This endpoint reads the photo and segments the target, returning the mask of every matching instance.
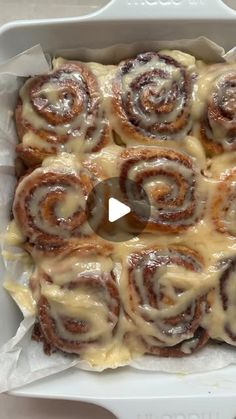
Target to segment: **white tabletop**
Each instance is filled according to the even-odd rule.
[[[51,400],[45,400],[13,397],[8,395],[0,395],[0,419],[50,419],[54,418],[59,419],[114,419],[114,416],[102,408],[88,404],[78,402]],[[94,11],[108,2],[105,0],[30,0],[0,0],[0,25],[11,20],[22,19],[74,16],[84,14]]]

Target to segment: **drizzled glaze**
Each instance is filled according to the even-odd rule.
[[[210,338],[236,345],[236,253],[235,200],[236,192],[236,155],[224,151],[231,149],[233,131],[234,117],[223,126],[224,118],[214,119],[218,114],[209,108],[217,103],[227,113],[234,114],[234,79],[235,65],[201,65],[192,57],[177,51],[163,51],[159,54],[143,54],[118,66],[103,66],[92,63],[87,65],[97,78],[105,111],[112,126],[121,137],[121,144],[136,144],[131,149],[115,145],[107,146],[97,152],[82,155],[75,147],[67,151],[77,154],[77,158],[63,154],[45,160],[42,166],[21,180],[17,188],[15,201],[25,192],[29,179],[39,188],[35,202],[42,202],[44,194],[55,194],[51,185],[49,193],[38,181],[38,174],[56,174],[61,188],[66,187],[58,176],[84,176],[81,188],[67,186],[65,195],[54,205],[53,198],[53,216],[58,220],[72,220],[78,207],[84,208],[85,199],[82,191],[88,183],[119,175],[124,194],[126,177],[142,183],[152,203],[152,221],[142,235],[125,243],[107,246],[106,241],[99,245],[94,237],[86,250],[86,244],[81,237],[91,234],[84,223],[78,230],[63,230],[59,224],[42,227],[42,218],[36,215],[37,203],[27,204],[37,229],[32,233],[16,213],[8,234],[9,243],[19,246],[26,238],[31,241],[30,249],[36,268],[30,284],[37,307],[39,321],[46,341],[55,347],[68,352],[76,353],[96,366],[118,366],[128,362],[133,356],[150,353],[161,356],[181,356],[188,355],[204,346]],[[165,111],[173,97],[171,88],[183,94],[182,99],[175,98],[177,107],[170,110],[168,123],[178,120],[179,114],[189,116],[179,131],[170,131],[164,142],[153,148],[152,135],[148,134],[145,139],[122,130],[117,121],[117,115],[110,106],[113,83],[121,69],[124,73],[122,79],[122,90],[128,92],[137,78],[142,85],[140,103],[151,105],[150,115],[141,122],[152,126],[156,105],[152,89],[155,83],[167,93],[162,104]],[[20,305],[29,304],[23,297],[25,291],[11,283],[9,289]],[[50,83],[44,86],[44,92],[52,106],[57,107],[58,98]],[[208,117],[207,135],[217,148],[208,148],[202,137],[202,129]],[[144,66],[150,73],[157,68],[159,73],[146,80],[142,73]],[[48,252],[48,246],[60,249],[53,261]],[[131,99],[130,106],[139,104],[138,92],[126,98]],[[55,71],[63,66],[63,59],[54,62]],[[24,142],[30,146],[30,133],[25,133]],[[208,159],[204,147],[208,154],[223,153],[219,156]],[[159,220],[163,212],[167,217],[161,225]],[[186,134],[191,129],[199,139]],[[158,229],[153,228],[153,219],[158,220]],[[33,140],[38,147],[38,135]],[[161,78],[166,71],[169,77]],[[213,96],[211,104],[207,98]],[[142,147],[143,142],[150,147]]]
[[[16,120],[19,136],[22,142],[17,148],[19,154],[28,166],[33,166],[40,162],[49,155],[61,152],[69,152],[76,153],[97,151],[110,142],[110,132],[109,125],[104,113],[99,82],[90,65],[86,64],[59,59],[54,61],[54,69],[50,74],[29,79],[21,89],[19,103],[16,110]],[[101,72],[101,79],[104,71],[103,66],[98,64],[96,68],[97,73]]]
[[[200,175],[193,162],[187,155],[168,149],[162,149],[152,148],[144,149],[137,147],[138,148],[125,150],[120,156],[120,181],[121,189],[126,197],[131,200],[130,191],[127,190],[125,180],[128,178],[142,186],[148,195],[151,208],[151,211],[146,230],[173,232],[182,231],[195,223],[201,218],[203,211],[203,203],[205,199],[204,193],[201,194],[200,187]]]
[[[87,222],[86,207],[87,197],[92,190],[97,180],[98,170],[94,172],[88,170],[78,161],[72,156],[65,154],[55,159],[49,159],[45,161],[42,167],[36,169],[28,175],[22,178],[17,186],[13,206],[14,217],[18,226],[19,226],[27,241],[43,251],[50,251],[70,244],[71,239],[79,237],[93,234]],[[100,215],[102,220],[103,214]]]
[[[111,248],[107,245],[102,247],[98,245],[93,245],[84,243],[72,252],[67,254],[63,257],[52,261],[44,259],[40,261],[29,283],[37,303],[37,307],[39,323],[46,340],[53,346],[67,352],[82,353],[88,345],[101,345],[111,340],[115,328],[117,324],[120,308],[119,295],[115,280],[114,265],[110,257]]]
[[[206,160],[201,146],[195,138],[187,137],[184,143],[185,147],[184,154],[171,149],[156,147],[149,147],[137,146],[123,150],[119,147],[115,146],[107,147],[100,152],[92,155],[86,158],[100,166],[105,170],[108,177],[120,177],[120,188],[123,195],[123,199],[129,203],[134,201],[133,191],[129,190],[126,181],[127,178],[136,182],[138,186],[142,186],[148,196],[150,204],[150,216],[145,229],[145,232],[163,231],[167,233],[182,231],[186,229],[200,221],[204,213],[207,190],[206,178],[201,174],[199,168],[204,168],[206,164]]]
[[[184,154],[194,167],[202,167],[205,174],[198,177],[197,190],[205,193],[198,195],[198,204],[202,203],[204,210],[201,220],[197,221],[185,231],[167,235],[160,231],[158,235],[146,234],[122,244],[114,244],[107,259],[105,247],[101,247],[101,256],[79,256],[58,255],[59,263],[51,262],[51,258],[43,253],[33,253],[37,268],[34,278],[54,277],[52,283],[42,278],[41,289],[35,299],[39,302],[39,294],[50,300],[54,308],[54,301],[62,307],[69,307],[70,313],[65,309],[64,314],[77,315],[73,307],[77,307],[77,302],[83,305],[92,302],[89,310],[96,318],[96,290],[90,290],[80,287],[78,298],[76,290],[68,290],[66,284],[72,281],[73,273],[89,272],[96,276],[97,272],[107,272],[114,262],[119,267],[115,276],[115,282],[119,291],[121,306],[118,323],[110,339],[105,339],[104,344],[99,345],[103,352],[90,345],[79,349],[81,356],[98,366],[102,363],[109,365],[119,365],[119,352],[121,363],[133,356],[146,352],[166,356],[182,356],[190,354],[205,344],[209,338],[221,340],[234,344],[234,340],[229,335],[227,327],[234,332],[234,314],[233,297],[229,301],[230,309],[225,310],[222,302],[220,281],[226,266],[235,257],[236,247],[236,240],[234,236],[216,229],[213,209],[215,196],[223,178],[229,174],[236,163],[236,159],[230,154],[217,157],[208,162],[203,156],[201,147],[192,146],[192,137],[186,140],[186,150],[193,155]],[[137,147],[124,151],[117,146],[113,146],[91,156],[84,156],[78,167],[99,167],[103,174],[106,166],[106,176],[118,176],[127,155],[146,157],[145,147]],[[158,307],[147,301],[143,306],[139,303],[136,310],[132,304],[129,295],[136,295],[135,302],[147,299],[145,276],[145,265],[150,266],[149,259],[153,267],[158,260],[159,266],[157,272],[153,274],[153,289],[148,291],[160,296],[160,290],[163,286],[165,298],[159,297]],[[54,170],[73,158],[65,155],[62,157],[48,159],[41,170]],[[169,328],[167,318],[179,320],[180,313],[186,313],[186,322],[174,326],[182,333],[168,334]],[[130,261],[140,257],[142,258],[142,270],[138,270],[130,280]],[[70,194],[63,211],[69,214],[70,208],[74,208],[77,197]],[[14,235],[14,228],[11,224],[10,236],[13,241],[15,236],[19,244],[18,233]],[[230,276],[231,292],[234,292],[234,270]],[[179,258],[170,259],[174,252],[179,254],[180,262],[174,262]],[[158,321],[158,328],[151,322]],[[163,153],[166,149],[154,149]],[[61,334],[64,326],[59,326]],[[185,324],[194,325],[193,329]],[[165,327],[167,332],[162,337]],[[185,264],[188,259],[193,262]],[[182,334],[186,327],[188,332]],[[154,152],[151,147],[148,152]],[[79,245],[74,242],[74,248]],[[42,304],[45,308],[45,299]],[[53,310],[53,319],[56,314]],[[225,167],[229,168],[222,172]],[[96,247],[96,243],[91,246]]]
[[[236,180],[236,169],[233,169],[223,176],[217,186],[217,189],[212,204],[212,215],[213,221],[217,230],[223,233],[228,233],[229,235],[236,236]]]
[[[124,142],[130,144],[141,143],[146,144],[157,144],[164,141],[169,140],[175,141],[183,139],[191,129],[192,123],[190,115],[192,102],[192,84],[193,70],[194,66],[192,62],[189,69],[173,58],[168,55],[159,54],[150,52],[151,53],[140,54],[134,59],[127,60],[121,63],[118,69],[116,77],[113,82],[112,117],[112,124],[115,130],[121,137]]]
[[[145,352],[166,356],[180,356],[186,353],[190,353],[207,343],[208,335],[199,328],[206,309],[207,299],[206,295],[209,284],[204,283],[203,277],[199,278],[196,273],[202,272],[202,260],[197,253],[186,247],[182,246],[176,247],[172,246],[167,248],[152,248],[130,254],[127,259],[127,267],[123,272],[121,284],[123,288],[124,304],[125,309],[136,325],[139,331],[137,334],[143,342]]]
[[[200,138],[209,155],[222,153],[222,151],[236,150],[236,101],[235,97],[236,93],[236,64],[217,64],[205,69],[200,75],[195,86],[195,98],[193,108],[193,114],[197,118],[197,123],[194,128],[194,134]]]

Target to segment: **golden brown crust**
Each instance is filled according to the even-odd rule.
[[[223,147],[222,145],[218,143],[214,143],[214,140],[208,138],[206,130],[207,123],[204,119],[201,123],[200,130],[200,139],[208,155],[211,156],[217,155],[223,153]]]

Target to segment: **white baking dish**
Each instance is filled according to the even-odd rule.
[[[12,22],[0,28],[0,63],[39,42],[45,51],[52,53],[59,49],[76,48],[81,47],[100,48],[116,43],[153,40],[191,38],[204,35],[228,49],[236,45],[236,12],[224,5],[221,0],[114,0],[100,11],[86,17],[66,19]],[[170,374],[143,372],[127,368],[100,373],[90,373],[74,369],[64,372],[17,390],[11,393],[20,396],[46,397],[86,401],[106,407],[121,419],[234,419],[236,415],[236,365],[228,368],[212,372],[185,376]],[[20,315],[15,304],[0,287],[0,318],[8,321],[1,321],[0,336],[0,345],[6,341],[15,333],[20,321]],[[0,260],[0,273],[4,271]]]

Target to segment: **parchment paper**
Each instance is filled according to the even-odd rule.
[[[4,234],[10,218],[10,213],[15,184],[14,171],[15,146],[17,142],[17,138],[14,125],[13,116],[19,89],[23,82],[25,77],[47,72],[50,68],[50,62],[38,45],[13,58],[0,66],[0,219],[1,249],[3,253],[7,250],[3,240]],[[31,333],[35,318],[21,306],[24,317],[14,337],[0,348],[0,392],[7,391],[71,367],[76,367],[87,370],[103,371],[104,367],[94,368],[85,361],[78,361],[78,357],[65,355],[59,352],[49,356],[45,355],[41,345],[31,340]],[[78,50],[56,51],[56,56],[78,59],[82,61],[96,61],[104,63],[116,63],[125,58],[132,56],[141,51],[158,50],[163,48],[174,49],[179,49],[194,55],[198,58],[212,62],[236,61],[236,49],[231,50],[225,55],[225,50],[203,37],[193,40],[183,40],[172,42],[156,42],[128,45],[119,45],[100,50],[88,50],[82,49]],[[148,356],[133,360],[128,365],[138,369],[156,371],[162,371],[174,373],[188,373],[201,372],[221,368],[236,362],[236,348],[225,345],[219,345],[211,344],[196,354],[181,359],[167,358],[160,358]],[[21,284],[26,284],[29,276],[20,260],[12,261],[3,258],[6,275]],[[113,364],[106,367],[115,368]],[[19,249],[15,249],[15,253],[19,252]]]

